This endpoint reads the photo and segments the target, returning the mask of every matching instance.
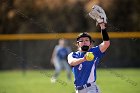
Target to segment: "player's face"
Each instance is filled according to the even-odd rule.
[[[79,41],[78,45],[79,47],[86,46],[90,46],[91,44],[90,39],[87,37],[82,37],[77,41]]]

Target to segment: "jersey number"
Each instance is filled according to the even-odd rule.
[[[80,64],[78,68],[78,70],[81,70],[82,68],[82,64]]]

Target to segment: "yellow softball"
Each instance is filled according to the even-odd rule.
[[[85,57],[87,61],[92,61],[94,58],[94,56],[92,52],[87,52]]]

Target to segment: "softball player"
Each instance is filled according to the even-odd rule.
[[[106,19],[106,15],[103,9],[100,7],[96,5],[92,8],[92,10],[89,14],[95,21],[96,19],[97,24],[100,26],[101,30],[102,37],[103,41],[100,45],[93,47],[94,45],[94,41],[89,34],[85,32],[80,34],[77,38],[77,42],[78,50],[77,52],[71,52],[68,56],[68,63],[72,66],[72,70],[74,75],[75,81],[74,81],[76,92],[77,93],[100,93],[98,88],[96,84],[96,67],[100,60],[103,56],[105,53],[105,52],[110,45],[110,42],[108,34],[106,30],[106,28],[105,24],[107,23]],[[92,52],[94,55],[94,59],[91,61],[87,61],[86,56],[87,56],[86,53],[88,52]]]
[[[60,39],[59,42],[59,44],[55,46],[52,56],[51,61],[52,64],[54,64],[55,70],[55,72],[51,79],[51,82],[54,83],[56,82],[56,80],[60,73],[63,68],[65,68],[65,69],[67,72],[67,77],[70,82],[71,78],[71,69],[67,61],[67,55],[71,52],[71,48],[67,46],[67,43],[65,39]]]

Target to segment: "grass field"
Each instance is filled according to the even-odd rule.
[[[39,70],[33,71],[31,70],[27,71],[25,75],[23,75],[21,71],[17,71],[13,70],[15,71],[0,71],[0,93],[76,93],[74,92],[74,88],[73,81],[69,82],[68,82],[66,77],[66,73],[63,71],[55,84],[53,84],[50,82],[50,78],[53,72],[52,70],[43,70],[37,71]],[[97,72],[97,84],[98,84],[100,88],[102,93],[140,93],[140,69],[98,69]]]

